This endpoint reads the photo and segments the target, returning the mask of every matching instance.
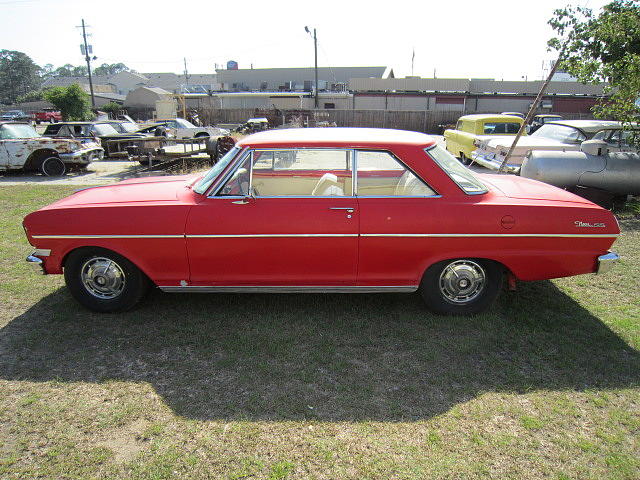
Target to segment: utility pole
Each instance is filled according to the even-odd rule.
[[[313,31],[314,48],[315,70],[315,108],[317,109],[319,108],[318,91],[318,72],[317,49],[317,39],[316,28],[314,28]],[[309,28],[305,25],[305,31],[311,35]]]
[[[84,43],[84,47],[85,59],[87,64],[88,70],[88,74],[90,89],[92,107],[95,108],[95,102],[94,91],[93,87],[91,70],[90,61],[91,59],[89,53],[89,49],[87,44],[87,40],[84,19],[82,19],[82,31]]]
[[[188,69],[187,68],[186,57],[184,57],[184,68],[185,84],[188,85],[189,83]]]

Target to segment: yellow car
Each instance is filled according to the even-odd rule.
[[[445,130],[444,135],[446,143],[446,149],[452,154],[460,159],[463,164],[467,165],[471,163],[471,152],[476,149],[476,140],[481,141],[489,138],[494,135],[506,136],[511,135],[516,135],[524,120],[519,117],[510,115],[488,114],[474,114],[472,115],[466,115],[459,118],[455,129],[451,129]]]

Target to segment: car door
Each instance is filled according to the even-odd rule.
[[[357,195],[360,212],[360,239],[358,269],[358,286],[382,286],[415,288],[425,267],[424,263],[438,248],[442,248],[442,240],[433,238],[427,234],[441,232],[452,219],[442,207],[442,198],[430,187],[393,155],[385,151],[368,151],[358,150],[356,154],[357,176]]]
[[[356,279],[359,219],[357,201],[353,194],[352,151],[344,149],[273,149],[248,151],[220,188],[193,207],[187,221],[186,238],[193,286],[247,286],[300,287],[300,288],[354,286]]]

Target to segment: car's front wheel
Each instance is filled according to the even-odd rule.
[[[51,156],[44,159],[41,164],[40,167],[41,172],[46,176],[63,176],[66,172],[66,168],[64,163],[59,157],[55,156]]]
[[[479,313],[487,308],[494,301],[500,290],[503,278],[503,268],[498,264],[489,260],[479,259],[452,259],[439,262],[428,268],[423,277],[419,291],[427,306],[436,313],[448,315],[470,315]]]
[[[76,250],[69,254],[65,262],[64,271],[65,281],[72,295],[86,308],[99,312],[119,312],[129,310],[139,302],[147,291],[149,284],[147,277],[131,262],[119,254],[103,248],[91,247]]]

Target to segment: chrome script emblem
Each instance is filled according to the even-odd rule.
[[[574,221],[576,227],[585,228],[604,228],[607,226],[603,223],[591,223],[579,221]]]

